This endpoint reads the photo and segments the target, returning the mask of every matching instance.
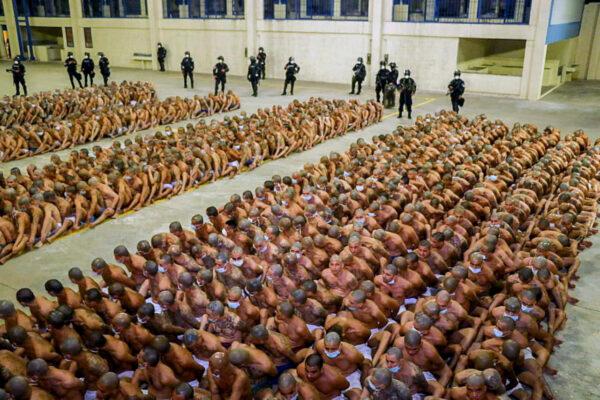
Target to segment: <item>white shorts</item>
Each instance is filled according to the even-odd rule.
[[[409,305],[416,304],[418,300],[416,300],[418,299],[413,297],[411,298],[406,298],[404,302],[404,305]]]
[[[192,355],[194,361],[205,368],[205,370],[208,370],[209,364],[210,363],[206,360],[200,358],[194,355]]]
[[[362,343],[364,344],[356,345],[355,344],[355,348],[366,358],[370,360],[372,360],[372,350],[368,345],[367,343]]]
[[[130,371],[124,371],[118,374],[118,377],[121,378],[132,378],[134,374],[134,371],[132,370]]]
[[[423,371],[423,375],[428,382],[431,381],[437,381],[437,379],[431,372],[427,371]]]
[[[356,370],[351,374],[346,377],[346,379],[350,385],[348,389],[356,389],[354,388],[362,389],[361,378],[361,372],[360,370]]]
[[[96,391],[92,391],[88,390],[89,391],[86,391],[84,396],[84,400],[95,400],[97,397],[97,393]]]
[[[310,324],[307,324],[308,331],[309,330],[312,334],[315,331],[319,329],[323,329],[323,326],[314,325]]]
[[[523,350],[524,354],[524,359],[526,360],[531,359],[535,359],[535,357],[533,355],[532,351],[530,347],[528,347]]]
[[[162,307],[157,303],[152,300],[152,298],[147,298],[145,302],[153,305],[154,306],[155,314],[161,314],[162,312]]]

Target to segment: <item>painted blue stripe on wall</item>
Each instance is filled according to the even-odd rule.
[[[572,23],[561,24],[555,25],[549,25],[547,33],[546,44],[550,44],[559,41],[579,36],[581,22],[574,22]]]

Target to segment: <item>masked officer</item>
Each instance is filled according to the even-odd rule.
[[[416,91],[416,82],[411,78],[411,74],[410,70],[405,70],[404,77],[400,79],[398,87],[400,92],[399,105],[399,113],[398,118],[402,118],[402,114],[404,110],[405,105],[408,113],[408,118],[411,119],[412,117],[412,97]]]
[[[161,73],[165,71],[164,65],[165,59],[167,55],[167,49],[159,42],[157,46],[157,57],[159,64]]]
[[[193,90],[194,86],[193,74],[194,68],[194,62],[190,55],[190,51],[186,51],[184,57],[181,62],[181,70],[183,74],[184,80],[184,88],[187,88],[187,78],[190,77],[191,87]]]
[[[390,108],[395,107],[395,96],[397,87],[397,83],[399,74],[396,64],[392,62],[393,63],[389,63],[390,69],[388,76],[387,82],[384,88],[384,104],[386,108]]]
[[[15,58],[14,62],[11,68],[6,70],[7,72],[11,72],[13,76],[13,82],[15,86],[16,90],[15,96],[20,96],[20,86],[22,86],[25,97],[27,94],[27,89],[25,79],[25,66],[20,62],[19,58]]]
[[[82,59],[81,70],[84,76],[85,87],[89,86],[88,85],[88,76],[90,80],[90,86],[94,85],[93,84],[93,79],[95,75],[94,69],[95,67],[94,61],[91,59],[90,54],[86,51],[83,61]]]
[[[462,96],[465,90],[465,82],[460,78],[461,74],[460,70],[456,70],[454,73],[454,79],[449,83],[448,88],[448,95],[450,95],[452,107],[453,111],[459,113],[459,107],[464,106],[464,99]]]
[[[267,56],[265,52],[263,47],[259,47],[259,51],[257,56],[256,58],[260,67],[261,67],[261,79],[265,79],[266,69],[266,60]]]
[[[300,68],[294,61],[294,57],[289,57],[289,61],[284,68],[286,76],[284,85],[284,89],[282,95],[287,95],[287,89],[289,83],[291,86],[290,90],[290,94],[293,95],[294,93],[294,87],[296,79],[295,75],[299,72]]]
[[[67,58],[64,63],[65,68],[66,67],[73,90],[75,87],[73,79],[74,78],[76,79],[80,87],[80,88],[84,88],[81,82],[81,74],[77,70],[77,62],[73,56],[73,52],[69,52]]]
[[[358,90],[356,93],[358,95],[360,95],[362,87],[362,83],[366,76],[366,68],[363,62],[363,58],[359,57],[356,64],[353,66],[352,87],[350,94],[355,94],[355,89],[356,83],[358,83]]]
[[[380,102],[381,94],[385,87],[388,81],[389,73],[390,71],[388,70],[384,61],[380,61],[380,68],[376,76],[376,98],[377,102]]]
[[[98,53],[100,57],[98,63],[101,74],[103,78],[104,84],[106,87],[108,83],[108,79],[110,75],[110,66],[108,58],[107,58],[103,52]]]
[[[221,91],[224,92],[226,80],[226,75],[229,70],[228,65],[224,61],[223,56],[219,56],[218,61],[215,65],[213,69],[213,76],[215,80],[215,96],[218,92],[218,87],[220,83],[221,86]]]
[[[257,97],[258,85],[261,75],[261,67],[254,56],[250,56],[250,64],[248,68],[247,78],[250,82],[252,87],[253,92],[252,96]]]

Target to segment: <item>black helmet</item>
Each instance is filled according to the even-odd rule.
[[[380,66],[383,67],[387,64],[386,63],[385,61],[380,61]]]
[[[251,57],[249,58],[251,63],[254,63],[256,60],[257,59],[253,56],[249,56]]]
[[[390,68],[396,68],[396,63],[393,62],[389,64]]]
[[[411,71],[407,69],[407,70],[404,71],[404,73],[406,76],[410,76],[411,75]]]
[[[264,51],[264,48],[263,47],[259,47],[259,51]]]
[[[460,70],[456,70],[454,73],[454,76],[461,76],[461,72]]]
[[[363,62],[363,58],[362,57],[358,57],[357,61],[361,63]]]
[[[293,62],[294,61],[294,57],[292,56],[289,57],[289,62]]]
[[[220,56],[216,59],[223,61],[224,61],[224,57],[222,56]]]

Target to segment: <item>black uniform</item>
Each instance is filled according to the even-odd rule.
[[[77,70],[77,62],[73,57],[69,57],[65,60],[64,65],[67,70],[72,88],[76,88],[73,79],[74,78],[76,79],[80,87],[83,88],[83,86],[81,82],[81,75]]]
[[[462,107],[464,104],[464,100],[462,96],[465,90],[465,82],[459,77],[457,77],[452,80],[448,86],[448,89],[451,100],[452,108],[455,112],[459,113],[459,107]]]
[[[257,60],[251,60],[251,64],[249,65],[248,70],[247,78],[251,83],[251,84],[253,91],[253,96],[257,97],[258,86],[261,76],[261,71],[262,73],[261,66],[255,61]]]
[[[13,76],[13,82],[15,86],[16,90],[15,96],[20,95],[20,86],[22,86],[25,95],[27,95],[27,89],[25,81],[25,66],[20,62],[15,62],[10,69],[5,70],[8,72],[11,72]]]
[[[107,57],[103,55],[104,56],[101,56],[98,63],[101,74],[103,78],[104,84],[106,87],[108,83],[108,79],[110,75],[110,70],[109,61]]]
[[[95,75],[94,69],[95,67],[94,61],[91,58],[87,57],[82,60],[81,69],[82,73],[83,71],[85,85],[87,88],[88,84],[88,76],[90,79],[90,86],[94,85],[93,84],[93,79]]]
[[[261,69],[261,79],[265,79],[266,69],[266,58],[267,56],[265,52],[263,51],[257,54],[256,58]]]
[[[228,71],[229,73],[229,68],[227,64],[223,62],[220,62],[214,65],[213,71],[213,75],[215,80],[215,96],[218,92],[218,87],[220,83],[221,86],[221,91],[225,91],[226,75]]]
[[[376,76],[376,98],[377,102],[380,102],[381,94],[385,87],[388,82],[388,79],[390,71],[384,66],[382,66],[378,72]]]
[[[357,82],[358,84],[358,90],[356,94],[361,94],[362,84],[366,76],[366,69],[365,65],[361,62],[358,63],[357,62],[353,68],[352,86],[351,93],[352,94],[354,94],[355,90],[355,86]]]
[[[412,118],[412,97],[416,91],[416,82],[410,77],[405,77],[400,80],[399,85],[400,96],[399,101],[399,117],[401,117],[405,106],[407,110],[409,119]]]
[[[385,84],[384,89],[384,104],[386,108],[390,108],[395,107],[395,92],[396,94],[398,75],[399,75],[398,71],[395,67],[389,70],[386,86]]]
[[[165,71],[164,64],[165,59],[167,54],[167,51],[165,47],[163,46],[159,46],[157,52],[157,57],[160,67],[160,71],[163,72]]]
[[[300,68],[295,62],[291,61],[284,66],[286,76],[284,86],[283,95],[286,95],[288,83],[291,85],[290,94],[293,95],[295,82],[296,80],[295,74],[299,73]]]
[[[188,56],[187,56],[182,59],[181,64],[181,70],[183,74],[184,80],[184,88],[187,88],[187,80],[188,76],[190,78],[191,86],[192,90],[194,87],[193,73],[194,69],[194,62],[192,58]]]

